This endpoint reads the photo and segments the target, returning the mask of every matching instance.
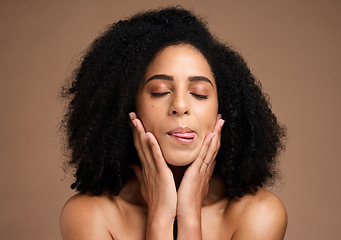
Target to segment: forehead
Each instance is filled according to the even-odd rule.
[[[173,45],[166,47],[158,52],[153,60],[149,65],[146,71],[145,76],[145,80],[151,77],[156,74],[164,74],[172,76],[175,78],[177,77],[190,76],[203,76],[210,79],[214,82],[214,77],[210,66],[208,62],[204,56],[199,50],[192,46],[188,44],[182,44],[178,45]]]

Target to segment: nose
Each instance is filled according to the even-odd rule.
[[[186,98],[186,96],[182,96],[179,94],[172,96],[169,112],[169,114],[175,116],[189,115],[190,113],[189,108],[189,104]]]

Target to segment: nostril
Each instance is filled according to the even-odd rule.
[[[173,110],[172,113],[173,115],[177,115],[179,113],[177,111]],[[182,114],[188,114],[188,111],[186,111]]]

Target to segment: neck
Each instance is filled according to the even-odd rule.
[[[176,189],[180,188],[179,187],[185,172],[188,167],[188,165],[186,166],[175,166],[168,164],[168,166],[171,170],[173,172],[174,182],[175,180]]]
[[[130,203],[135,205],[146,206],[146,204],[141,194],[140,189],[141,187],[139,182],[135,177],[125,184],[120,192],[120,197],[126,201]],[[225,189],[223,181],[220,177],[213,175],[209,183],[209,191],[205,198],[204,197],[203,205],[209,205],[218,201],[225,197],[224,191]],[[188,166],[178,166],[168,165],[173,173],[174,181],[175,181],[176,189],[178,189],[180,185],[185,172]]]

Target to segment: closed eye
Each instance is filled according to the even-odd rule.
[[[159,97],[164,96],[170,93],[171,92],[164,92],[160,93],[152,93],[150,94],[154,97]]]
[[[204,99],[202,100],[207,99],[208,99],[208,96],[207,95],[203,95],[192,93],[191,93],[193,96],[199,99]]]

